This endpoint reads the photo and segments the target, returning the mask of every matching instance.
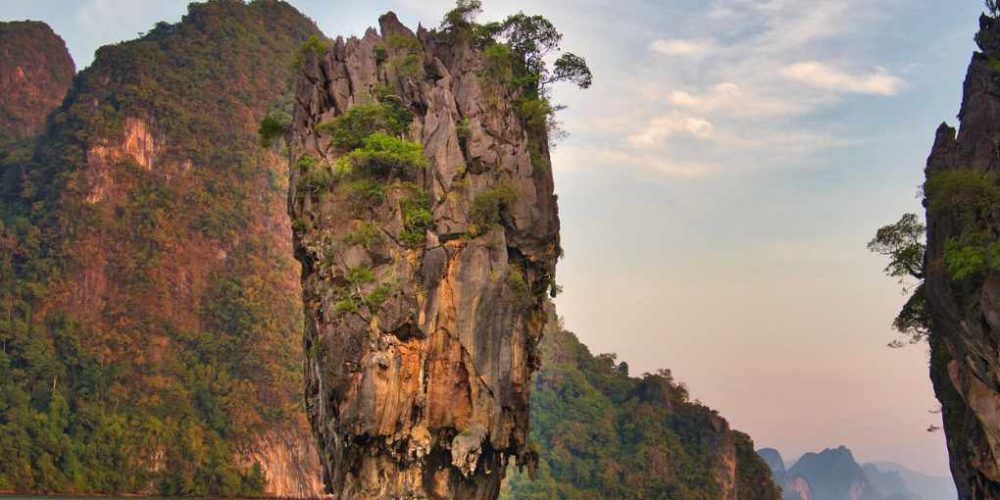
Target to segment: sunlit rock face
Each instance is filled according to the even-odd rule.
[[[925,265],[927,304],[931,319],[931,374],[936,394],[942,404],[944,428],[947,438],[952,470],[962,499],[1000,498],[1000,342],[1000,274],[992,270],[970,279],[955,280],[944,261],[947,243],[970,230],[998,231],[988,221],[994,218],[986,212],[997,210],[996,206],[983,207],[983,212],[973,218],[959,217],[945,210],[935,210],[933,196],[928,196],[928,232],[926,261]],[[973,55],[964,87],[964,99],[959,117],[961,124],[959,132],[943,124],[938,130],[934,146],[928,161],[926,172],[929,181],[941,174],[960,169],[986,175],[994,184],[1000,169],[997,140],[1000,135],[1000,74],[995,63],[1000,54],[1000,23],[983,15],[976,40],[981,51]]]
[[[414,33],[389,13],[380,19],[380,33],[370,29],[362,38],[332,40],[324,50],[304,53],[291,135],[293,162],[290,199],[297,259],[303,264],[302,282],[305,302],[306,408],[321,449],[327,485],[334,494],[347,498],[410,497],[494,498],[511,457],[530,464],[533,458],[527,444],[530,374],[539,366],[537,349],[546,317],[543,306],[559,253],[559,224],[545,128],[528,126],[515,111],[516,91],[492,86],[481,75],[482,55],[466,41],[421,29]],[[328,128],[318,126],[360,104],[399,103],[413,115],[404,138],[422,144],[426,165],[405,171],[390,170],[368,180],[368,189],[359,194],[358,182],[335,176],[320,185],[307,179],[317,167],[329,172],[345,152],[332,146]],[[482,210],[494,213],[484,221]]]

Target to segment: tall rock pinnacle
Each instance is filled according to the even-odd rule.
[[[936,395],[942,404],[943,421],[951,460],[951,468],[962,499],[1000,499],[1000,347],[996,341],[1000,332],[1000,275],[994,261],[965,258],[983,254],[995,246],[1000,222],[995,212],[1000,203],[997,184],[1000,162],[997,147],[1000,131],[1000,22],[984,15],[980,21],[981,29],[976,38],[981,50],[973,55],[965,82],[959,132],[945,124],[940,127],[926,168],[927,248],[925,263],[927,309],[930,313],[931,375]]]
[[[303,53],[291,139],[293,161],[290,199],[296,254],[303,266],[307,411],[320,445],[327,485],[338,497],[428,497],[495,498],[511,456],[528,465],[534,460],[527,444],[530,375],[538,366],[537,347],[546,318],[544,297],[552,283],[559,247],[559,224],[544,124],[533,124],[517,112],[518,90],[489,80],[482,52],[457,34],[407,29],[391,12],[380,19],[381,33],[370,30],[361,38],[315,43]]]

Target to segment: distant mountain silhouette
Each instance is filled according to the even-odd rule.
[[[777,450],[769,448],[762,449],[757,452],[768,465],[776,482],[783,487],[783,500],[949,500],[958,497],[952,478],[930,476],[916,472],[894,463],[887,462],[858,464],[850,450],[844,446],[833,449],[826,449],[818,453],[807,453],[789,467]]]
[[[899,473],[894,470],[883,470],[873,464],[867,463],[862,466],[862,470],[870,485],[882,495],[891,498],[899,497],[898,498],[914,499],[921,498],[916,495],[906,486],[905,482]]]
[[[869,483],[860,466],[855,460],[851,451],[843,446],[833,449],[826,449],[818,453],[806,453],[789,469],[787,474],[791,477],[799,476],[807,480],[810,486],[811,492],[815,500],[879,500],[883,499]]]
[[[947,476],[932,476],[917,472],[893,462],[875,462],[865,464],[863,468],[867,471],[868,466],[876,467],[879,471],[893,472],[898,474],[909,491],[914,493],[916,500],[949,500],[957,498],[957,491],[953,479]]]
[[[775,483],[783,488],[782,496],[782,500],[814,500],[809,483],[805,478],[789,475],[783,458],[778,450],[771,448],[765,448],[757,451],[758,454],[768,466],[772,472]]]

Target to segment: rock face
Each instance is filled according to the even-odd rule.
[[[528,127],[513,109],[517,96],[511,90],[492,88],[481,77],[482,55],[466,41],[445,39],[444,34],[406,28],[390,13],[380,19],[381,35],[370,29],[362,38],[338,39],[325,49],[306,54],[298,84],[291,142],[297,167],[292,170],[291,206],[296,254],[303,267],[302,281],[306,315],[306,409],[320,445],[327,486],[341,498],[418,497],[493,498],[497,495],[510,457],[530,465],[533,457],[527,446],[530,375],[538,366],[537,347],[545,321],[544,301],[559,253],[559,226],[545,127]],[[375,102],[400,104],[413,115],[405,136],[422,144],[427,167],[380,177],[359,203],[357,186],[335,179],[316,188],[305,179],[312,163],[328,171],[341,156],[320,124],[358,105]],[[481,210],[494,213],[483,220]]]
[[[287,164],[279,153],[260,147],[257,127],[270,109],[290,110],[293,64],[299,46],[319,29],[284,2],[219,0],[194,5],[179,24],[159,23],[140,39],[100,48],[92,66],[81,72],[48,128],[24,163],[3,165],[0,214],[0,372],[0,490],[88,493],[157,493],[166,495],[239,496],[260,495],[314,497],[322,493],[320,465],[302,405],[301,293],[287,212]],[[12,60],[0,56],[0,72]],[[47,30],[39,46],[50,43]]]
[[[944,430],[947,437],[953,475],[962,499],[1000,498],[1000,349],[996,339],[1000,332],[1000,274],[992,270],[980,279],[958,281],[952,279],[944,263],[946,243],[982,221],[964,219],[930,209],[935,201],[929,200],[927,216],[927,248],[925,264],[927,305],[931,316],[931,376],[937,397],[942,404]],[[1000,158],[996,146],[1000,133],[1000,74],[995,65],[1000,56],[1000,23],[984,15],[980,21],[981,29],[976,39],[981,51],[973,55],[965,82],[959,132],[943,124],[938,130],[934,146],[927,163],[926,174],[929,181],[942,173],[964,169],[989,175],[1000,174]]]
[[[70,87],[75,71],[75,67],[63,40],[44,23],[26,21],[22,22],[0,22],[0,143],[32,137],[40,132],[48,114],[60,104]]]

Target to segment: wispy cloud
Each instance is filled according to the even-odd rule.
[[[732,116],[776,116],[794,114],[800,114],[803,110],[803,106],[776,96],[765,96],[756,91],[731,82],[723,82],[710,86],[706,89],[696,91],[672,90],[667,97],[668,102],[676,108],[692,110],[702,113],[724,112]]]
[[[553,154],[553,163],[563,169],[586,169],[591,166],[604,165],[612,165],[621,168],[658,177],[666,177],[691,180],[709,177],[718,173],[718,166],[702,162],[679,160],[671,157],[653,153],[646,153],[625,148],[603,147],[583,147],[574,149],[564,148],[556,149]]]
[[[704,40],[664,39],[657,39],[650,46],[650,50],[661,55],[680,57],[696,57],[703,56],[710,52],[712,48],[712,43]]]
[[[669,37],[654,38],[649,45],[648,61],[637,66],[624,84],[634,88],[618,91],[627,95],[654,95],[653,101],[625,110],[610,111],[606,121],[622,126],[619,138],[605,147],[612,151],[616,165],[637,166],[649,162],[643,170],[665,176],[690,179],[719,174],[809,165],[825,151],[852,143],[830,124],[808,119],[817,112],[832,110],[853,96],[865,98],[892,98],[905,90],[904,72],[889,71],[856,41],[875,28],[889,0],[718,0],[674,24],[681,28]]]
[[[644,130],[630,136],[627,141],[634,146],[647,148],[659,146],[664,140],[677,135],[685,135],[701,139],[706,138],[712,134],[714,127],[711,122],[703,118],[678,114],[663,116],[652,119]]]
[[[889,74],[885,68],[877,67],[873,73],[854,75],[838,70],[820,62],[811,61],[788,65],[782,69],[782,75],[791,80],[822,89],[839,92],[861,93],[888,96],[896,95],[902,88],[904,84],[903,80]]]
[[[606,23],[588,16],[571,16],[557,0],[541,0],[531,8],[549,17],[567,32],[566,47],[587,55],[596,76],[595,85],[586,93],[557,91],[557,97],[571,108],[563,114],[571,135],[557,150],[556,168],[626,169],[647,175],[692,180],[770,170],[824,165],[832,156],[825,153],[856,141],[835,121],[815,118],[835,114],[837,107],[854,99],[890,99],[907,91],[905,68],[890,66],[869,43],[882,21],[895,13],[903,0],[714,0],[686,3],[690,8],[674,8],[669,16],[662,15],[662,2],[642,0],[624,6],[604,0],[584,0],[590,8],[621,7],[629,23]],[[487,19],[521,7],[512,0],[489,1]],[[422,2],[403,0],[402,4],[438,12],[446,9],[448,1]]]

